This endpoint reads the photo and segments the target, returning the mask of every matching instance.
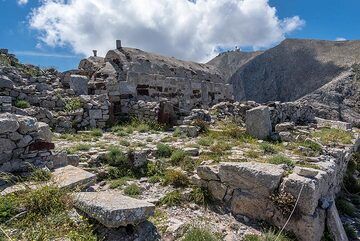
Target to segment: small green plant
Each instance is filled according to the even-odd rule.
[[[115,189],[120,188],[126,185],[129,180],[130,180],[132,179],[128,177],[125,177],[117,179],[111,181],[109,186],[111,189]]]
[[[181,193],[177,190],[165,194],[165,196],[160,199],[160,203],[161,205],[174,206],[180,205],[182,200],[181,195]]]
[[[141,188],[136,184],[134,183],[128,186],[124,189],[124,194],[130,196],[134,197],[140,195],[141,193]]]
[[[210,149],[212,152],[217,153],[223,153],[225,151],[230,150],[232,146],[228,143],[223,141],[218,141],[218,142],[211,146]]]
[[[178,150],[173,151],[171,155],[170,160],[171,164],[175,166],[179,165],[185,158],[187,156],[186,152],[185,152],[181,150],[177,149]]]
[[[201,137],[198,141],[197,143],[202,146],[210,146],[214,143],[214,139],[210,137]]]
[[[200,227],[191,227],[185,234],[184,238],[181,240],[186,241],[220,241],[219,237],[218,237],[210,231],[208,229]]]
[[[100,129],[96,128],[91,130],[91,135],[95,137],[102,137],[103,135],[103,131]]]
[[[198,187],[194,187],[191,192],[190,195],[190,200],[199,205],[205,205],[209,203],[211,199],[211,197],[208,190],[206,188]]]
[[[173,137],[179,137],[183,134],[182,133],[179,127],[176,127],[173,133]]]
[[[41,182],[49,181],[51,178],[51,172],[45,169],[34,169],[31,173],[29,177],[29,179],[30,181]]]
[[[265,231],[260,235],[252,234],[248,234],[244,237],[243,241],[292,241],[294,240],[288,237],[284,234],[279,235],[278,232],[275,231],[271,229],[270,229],[266,231]]]
[[[188,177],[182,172],[177,170],[176,170],[171,169],[166,171],[164,176],[164,180],[163,184],[166,185],[172,185],[175,187],[186,187],[189,183]]]
[[[264,142],[260,144],[260,149],[266,154],[276,154],[278,152],[275,147],[271,144],[267,142]]]
[[[14,215],[15,215],[17,211],[16,209],[17,205],[16,200],[14,195],[1,196],[0,194],[0,223],[4,223],[5,222]]]
[[[67,149],[68,154],[72,154],[76,153],[80,151],[89,151],[91,147],[89,144],[83,143],[79,143],[74,146]]]
[[[72,112],[79,109],[83,108],[83,105],[80,99],[81,98],[70,98],[65,100],[65,104],[64,111],[68,112]]]
[[[258,151],[254,150],[248,150],[245,154],[245,156],[251,158],[255,159],[260,157],[260,153]]]
[[[171,147],[168,145],[160,143],[160,144],[157,145],[156,157],[157,156],[159,158],[164,157],[162,158],[166,158],[170,157],[173,151]]]
[[[119,144],[123,146],[126,146],[127,147],[131,145],[131,143],[129,141],[125,140],[120,140]]]
[[[273,164],[279,165],[280,164],[285,164],[291,167],[293,167],[295,165],[294,161],[293,161],[289,158],[285,156],[281,155],[277,155],[273,156],[267,159],[267,162]]]
[[[28,102],[24,100],[16,100],[15,105],[15,107],[22,109],[25,109],[30,107],[30,106],[29,102]]]

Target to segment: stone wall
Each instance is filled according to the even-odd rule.
[[[331,205],[335,205],[334,200],[336,194],[340,191],[343,178],[349,161],[353,152],[359,151],[360,142],[359,135],[353,140],[354,144],[336,148],[327,148],[323,150],[325,154],[313,160],[320,169],[316,169],[296,166],[290,174],[284,166],[253,162],[221,163],[215,166],[200,166],[197,170],[198,177],[194,177],[196,183],[201,186],[206,187],[215,199],[231,210],[234,215],[242,215],[257,220],[264,220],[280,228],[284,226],[295,204],[297,197],[299,197],[299,201],[294,213],[285,229],[293,232],[300,241],[320,241],[324,231],[326,222],[326,218],[330,209]]]
[[[305,124],[310,123],[315,121],[315,114],[314,110],[309,106],[297,103],[289,102],[284,103],[276,102],[272,102],[264,105],[266,105],[270,108],[270,116],[273,128],[277,124],[285,122],[293,122],[297,124]],[[244,124],[246,115],[246,111],[261,105],[257,103],[252,101],[245,101],[243,102],[222,102],[217,104],[213,106],[210,110],[211,115],[216,119],[222,119],[228,117],[233,117]]]
[[[43,166],[51,162],[52,154],[50,150],[54,148],[54,144],[51,142],[52,134],[49,127],[46,123],[39,122],[34,118],[26,116],[21,116],[8,113],[2,113],[0,116],[0,172],[8,172],[25,171],[32,167]]]

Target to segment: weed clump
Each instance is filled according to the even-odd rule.
[[[25,109],[30,107],[30,106],[29,102],[28,102],[24,100],[16,100],[15,105],[15,107],[22,109]]]
[[[188,186],[189,182],[188,178],[183,172],[176,170],[174,170],[170,169],[165,172],[164,178],[163,185],[172,185],[175,187],[184,187]]]
[[[157,145],[156,157],[157,156],[159,158],[167,158],[171,156],[173,151],[173,149],[168,145],[160,143],[160,144]]]
[[[141,194],[141,188],[136,184],[134,183],[128,186],[124,189],[124,194],[132,197],[135,197]]]
[[[182,200],[181,195],[181,193],[177,190],[165,194],[165,196],[160,199],[160,203],[161,205],[174,206],[180,205]]]

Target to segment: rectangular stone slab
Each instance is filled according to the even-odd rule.
[[[154,214],[155,205],[148,202],[124,196],[119,191],[106,191],[104,192],[82,192],[74,194],[75,207],[101,223],[105,226],[111,228],[116,228],[121,226],[136,225],[146,220],[150,216]]]
[[[92,173],[86,171],[80,168],[69,165],[64,167],[56,169],[55,170],[52,174],[52,180],[55,184],[57,186],[60,188],[67,188],[72,189],[78,186],[86,186],[90,185],[94,183],[96,179],[96,175]]]

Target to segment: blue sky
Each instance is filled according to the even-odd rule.
[[[81,44],[76,36],[72,37],[68,37],[68,33],[59,31],[59,33],[64,34],[61,38],[66,44],[59,47],[61,40],[54,41],[53,47],[48,44],[53,40],[42,41],[39,39],[40,31],[44,29],[43,25],[37,23],[37,27],[30,28],[30,10],[41,6],[38,0],[30,0],[25,4],[20,4],[15,0],[0,0],[0,48],[8,48],[11,52],[16,54],[21,61],[41,66],[55,67],[61,70],[66,70],[76,68],[80,59],[90,52],[91,46],[85,49],[81,48]],[[269,0],[269,5],[276,8],[276,15],[280,20],[297,16],[306,23],[305,25],[299,26],[295,29],[287,32],[284,30],[284,36],[292,38],[309,38],[333,40],[337,38],[344,38],[350,40],[360,39],[360,33],[358,26],[360,23],[360,13],[359,15],[360,4],[360,0],[345,0],[347,1],[333,0]],[[139,40],[139,31],[134,33],[136,41],[130,38],[127,41],[131,46],[160,52],[164,49],[163,53],[186,59],[187,57],[176,51],[173,46],[169,45],[167,51],[163,42],[160,51],[157,46],[152,46],[147,39],[152,39],[145,36]],[[243,49],[249,49],[253,40],[256,48],[265,48],[270,47],[278,42],[279,37],[274,37],[274,41],[270,42],[265,42],[260,38],[267,38],[266,34],[255,39],[243,39],[238,35],[231,35],[233,39],[229,43],[235,43],[238,37],[242,39]],[[107,45],[100,41],[97,44],[95,39],[92,35],[85,44],[95,42],[98,46]],[[204,49],[199,52],[194,52],[196,55],[188,57],[191,59],[200,54],[202,58],[206,50],[208,49]],[[119,29],[128,27],[122,21]],[[97,24],[93,22],[89,22],[91,29]],[[198,46],[186,46],[184,48],[193,48],[197,50]],[[207,39],[205,43],[211,45],[213,42]],[[141,29],[140,33],[144,33],[144,29],[140,26],[136,26]],[[72,7],[78,6],[82,8],[87,7],[79,4]],[[167,31],[167,28],[158,28],[162,31]],[[235,18],[234,22],[235,26],[239,20]],[[216,42],[226,41],[227,39],[220,39]],[[110,41],[115,43],[115,38]],[[165,38],[166,41],[172,42]],[[137,23],[141,25],[141,21]],[[154,42],[158,42],[155,38]],[[75,44],[68,44],[74,42]]]

